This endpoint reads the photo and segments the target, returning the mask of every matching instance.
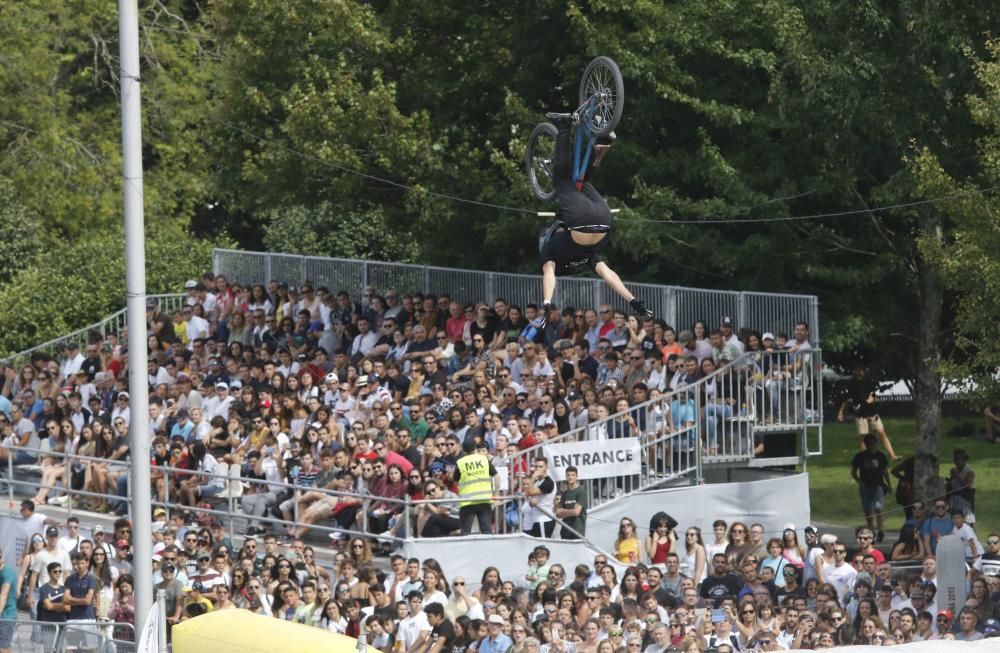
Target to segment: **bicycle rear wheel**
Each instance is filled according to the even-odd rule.
[[[540,200],[544,202],[551,201],[555,196],[553,173],[553,167],[557,129],[552,123],[538,123],[529,137],[526,160],[526,170],[533,193]]]
[[[591,134],[596,137],[606,136],[616,127],[622,116],[624,100],[624,87],[623,78],[617,65],[610,57],[600,56],[590,62],[583,73],[579,89],[579,111],[583,111],[591,117]]]

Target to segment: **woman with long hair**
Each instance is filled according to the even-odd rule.
[[[684,555],[681,560],[686,566],[687,574],[699,584],[707,577],[707,554],[701,533],[700,528],[692,526],[687,528],[685,534],[685,542]]]
[[[731,567],[738,569],[742,566],[742,560],[755,546],[748,541],[749,531],[746,525],[742,522],[737,521],[732,523],[729,528],[729,533],[728,537],[729,543],[726,548],[725,553]]]
[[[642,591],[641,581],[639,573],[637,569],[633,567],[629,567],[623,574],[619,587],[619,593],[616,602],[620,604],[627,599],[638,601]]]
[[[254,596],[251,592],[248,581],[249,576],[245,569],[238,567],[233,570],[232,577],[232,582],[230,588],[230,598],[238,608],[249,609],[253,602]]]
[[[351,538],[347,553],[350,559],[354,564],[356,569],[360,569],[364,565],[370,565],[373,557],[372,551],[367,539],[359,537]]]
[[[993,604],[990,590],[985,579],[981,577],[973,580],[971,587],[971,598],[976,599],[979,603],[979,608],[978,613],[981,620],[992,618],[994,615]]]
[[[43,456],[39,457],[41,463],[42,473],[41,483],[32,501],[37,505],[45,504],[49,493],[54,487],[57,482],[64,479],[66,467],[66,458],[59,456]],[[73,423],[67,419],[60,421],[50,419],[45,422],[49,450],[54,453],[67,453],[76,439],[75,429]]]
[[[894,562],[899,561],[922,561],[926,556],[926,552],[921,538],[915,527],[911,524],[904,524],[900,530],[898,540],[892,548],[890,556],[890,560]]]
[[[100,546],[96,546],[93,551],[89,566],[89,573],[97,580],[94,603],[98,619],[107,618],[111,609],[114,597],[115,588],[114,581],[119,577],[119,570],[110,564],[107,550]]]
[[[677,540],[676,535],[666,519],[661,513],[659,518],[650,525],[651,529],[649,533],[644,539],[645,551],[651,564],[665,564],[667,555],[676,548]]]
[[[340,606],[335,599],[330,598],[323,605],[322,612],[319,623],[319,627],[328,631],[340,634],[345,634],[347,626],[347,621],[342,615]]]
[[[787,527],[792,525],[788,524],[783,531],[782,538],[782,557],[790,564],[800,570],[804,569],[805,563],[806,550],[798,541],[795,529]]]
[[[615,558],[620,562],[627,564],[637,564],[643,561],[642,556],[642,550],[643,548],[638,536],[635,521],[628,517],[624,517],[620,522],[618,531],[614,546]]]
[[[113,603],[107,617],[115,624],[112,630],[113,639],[120,641],[134,641],[135,629],[135,608],[134,579],[130,574],[122,574],[114,584],[115,588]],[[118,624],[132,624],[131,628]]]
[[[237,309],[233,314],[229,323],[229,334],[227,343],[230,347],[234,344],[239,344],[245,347],[251,345],[253,328],[247,325],[245,314]]]
[[[859,600],[857,604],[857,610],[853,622],[855,632],[861,632],[864,620],[872,616],[878,616],[879,612],[876,602],[871,598],[866,597]]]
[[[757,608],[751,596],[747,595],[744,599],[740,601],[737,611],[737,619],[735,623],[739,641],[741,647],[746,647],[750,641],[752,641],[757,631]]]
[[[463,614],[454,619],[455,639],[451,651],[441,651],[441,653],[467,653],[467,649],[478,640],[478,632],[473,631],[471,627],[471,619],[467,616]],[[511,653],[520,653],[513,650]],[[515,640],[515,647],[517,643]]]

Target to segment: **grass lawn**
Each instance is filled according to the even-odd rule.
[[[850,476],[850,461],[859,448],[859,440],[854,423],[834,423],[824,424],[823,455],[808,459],[808,466],[812,517],[815,521],[848,526],[864,525],[857,488]],[[976,473],[976,529],[982,539],[990,531],[1000,529],[1000,459],[1000,444],[989,444],[976,437],[955,438],[944,435],[941,448],[941,475],[944,479],[952,465],[952,453],[955,448],[964,448],[970,456],[969,464]],[[883,421],[896,453],[904,458],[915,454],[915,421],[911,419],[888,419]],[[894,492],[889,492],[885,502],[887,534],[897,532],[904,519],[903,511],[894,500]],[[959,423],[973,423],[978,431],[982,425],[982,419],[971,416],[966,418],[942,420],[942,432],[946,434]]]

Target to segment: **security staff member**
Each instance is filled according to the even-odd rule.
[[[492,498],[494,493],[494,480],[497,474],[496,469],[485,455],[477,453],[474,439],[466,439],[463,444],[464,456],[458,460],[454,474],[459,487],[460,507],[459,514],[461,535],[471,534],[473,522],[478,519],[479,531],[482,535],[491,533]]]

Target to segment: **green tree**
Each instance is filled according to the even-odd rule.
[[[417,262],[419,246],[410,233],[397,231],[390,226],[381,207],[357,210],[346,207],[335,207],[326,201],[313,208],[299,206],[263,211],[265,226],[264,243],[271,252],[292,252],[303,255],[335,257],[342,258],[386,260],[405,263]]]
[[[40,221],[37,214],[25,208],[21,203],[13,183],[8,179],[0,178],[0,285],[8,282],[17,271],[28,261],[32,260],[39,250],[39,231]]]
[[[9,283],[0,288],[0,323],[5,327],[0,333],[0,352],[9,355],[93,323],[125,306],[125,290],[123,230],[109,232],[54,247],[17,272]],[[151,294],[181,292],[182,279],[195,277],[210,267],[212,247],[226,244],[193,239],[182,229],[168,226],[146,240],[146,275],[147,291]]]

